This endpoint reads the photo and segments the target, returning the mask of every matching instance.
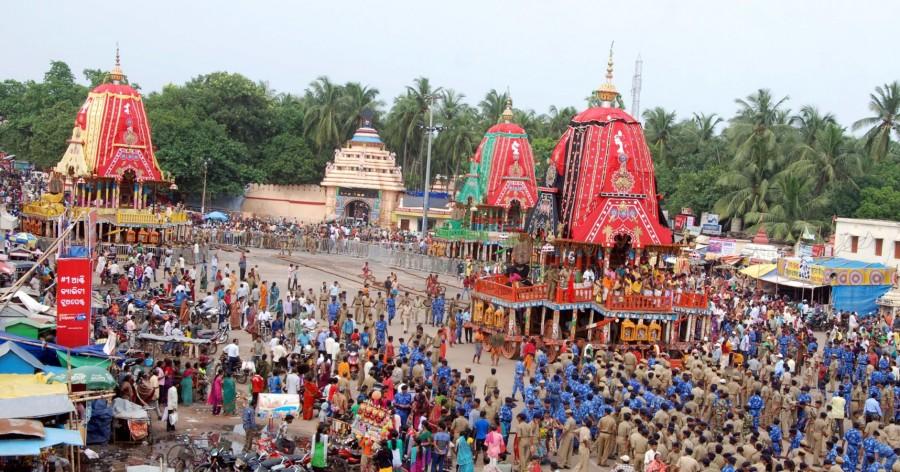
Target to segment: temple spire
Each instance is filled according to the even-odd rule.
[[[118,43],[116,45],[115,64],[112,70],[109,75],[110,80],[114,83],[118,84],[124,79],[124,75],[121,68],[120,63],[120,53]]]
[[[512,101],[508,95],[506,102],[506,106],[501,116],[501,122],[506,123],[511,123],[513,118]]]
[[[610,107],[619,94],[613,82],[613,72],[614,68],[613,55],[613,50],[614,42],[611,43],[606,72],[606,81],[599,87],[595,93],[601,104],[601,106]]]

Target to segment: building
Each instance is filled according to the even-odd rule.
[[[423,214],[424,198],[424,191],[410,191],[401,194],[400,201],[396,209],[391,216],[392,226],[402,231],[420,232]],[[429,205],[428,218],[429,230],[439,226],[450,219],[452,212],[448,193],[432,191],[429,195],[428,207]]]
[[[38,236],[56,237],[62,226],[58,223],[68,207],[71,211],[66,215],[71,222],[89,213],[97,217],[90,221],[96,232],[87,232],[88,223],[79,223],[75,230],[76,241],[94,234],[99,242],[128,244],[137,243],[156,245],[176,239],[178,230],[185,231],[189,223],[187,215],[171,204],[170,193],[177,189],[171,177],[163,172],[155,157],[150,127],[140,94],[125,82],[117,50],[115,66],[105,82],[91,90],[75,118],[72,134],[65,153],[53,170],[47,192],[38,200],[23,206],[21,228]]]
[[[900,268],[900,222],[883,220],[844,218],[837,218],[835,228],[834,256],[854,260],[873,263],[881,263],[896,270]]]
[[[325,214],[329,217],[387,226],[391,224],[391,215],[398,206],[400,193],[404,191],[403,179],[401,169],[396,163],[395,154],[387,150],[376,131],[367,121],[355,133],[345,146],[335,150],[334,160],[327,165],[324,178],[320,185],[325,188]]]

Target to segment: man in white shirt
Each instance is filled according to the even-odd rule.
[[[234,338],[230,344],[226,345],[223,351],[227,357],[227,361],[226,370],[230,370],[232,366],[236,368],[240,366],[240,350],[238,344],[239,343],[238,339]]]
[[[287,352],[283,345],[279,342],[277,338],[272,338],[275,342],[271,348],[272,354],[272,360],[274,364],[278,364],[287,356]]]
[[[300,386],[300,378],[295,371],[290,371],[286,376],[285,381],[286,393],[295,395],[298,394]]]

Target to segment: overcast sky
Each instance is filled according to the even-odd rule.
[[[892,1],[631,1],[491,1],[487,0],[419,1],[185,1],[94,2],[32,1],[5,2],[0,7],[5,45],[0,49],[0,79],[40,79],[52,60],[66,61],[79,76],[83,68],[111,68],[117,40],[121,46],[123,71],[146,91],[158,90],[167,83],[182,83],[199,74],[224,70],[263,80],[276,90],[302,94],[308,83],[323,74],[338,82],[359,81],[379,89],[387,104],[417,76],[427,76],[437,85],[454,88],[474,104],[491,88],[510,89],[517,107],[546,112],[549,105],[585,107],[584,98],[603,81],[609,44],[615,40],[616,83],[630,109],[632,76],[637,55],[643,56],[642,109],[658,106],[676,110],[680,119],[694,112],[715,112],[730,118],[736,108],[734,100],[765,86],[778,96],[789,95],[792,109],[808,103],[835,114],[844,126],[867,114],[868,95],[876,85],[900,79],[900,64],[895,55],[900,2]]]

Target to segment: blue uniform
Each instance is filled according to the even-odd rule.
[[[445,300],[442,294],[433,300],[432,305],[432,309],[433,325],[442,325],[443,321],[445,306]]]
[[[511,396],[513,398],[515,398],[516,393],[521,391],[524,400],[526,399],[525,395],[524,382],[524,377],[525,369],[523,361],[518,361],[515,368],[515,373],[513,390]]]
[[[763,399],[758,395],[754,394],[749,398],[748,403],[748,408],[749,412],[752,417],[753,430],[757,432],[759,425],[759,420],[761,412],[765,405]]]
[[[505,404],[501,406],[499,413],[499,420],[501,425],[502,433],[505,439],[509,439],[508,438],[510,431],[511,422],[513,417],[512,410],[508,404]]]
[[[388,323],[392,322],[396,314],[396,303],[395,298],[392,296],[387,299],[386,304],[388,316]]]
[[[400,417],[402,426],[405,426],[410,413],[413,399],[412,394],[408,392],[398,392],[394,398],[394,404],[395,410]]]
[[[851,464],[850,470],[856,470],[857,461],[859,456],[859,448],[863,445],[862,434],[858,429],[852,428],[846,432],[844,436],[847,446],[847,454],[850,458]]]
[[[779,426],[772,424],[769,428],[769,435],[772,442],[772,449],[775,455],[776,456],[780,456],[782,451],[782,432]]]
[[[383,346],[386,342],[386,338],[387,322],[383,320],[380,320],[375,323],[376,339],[378,346]]]

